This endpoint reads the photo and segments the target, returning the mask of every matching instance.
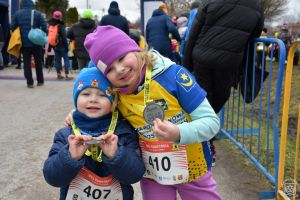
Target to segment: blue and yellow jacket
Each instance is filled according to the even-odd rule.
[[[206,93],[196,82],[193,76],[184,67],[175,64],[168,59],[161,56],[155,51],[152,52],[156,54],[156,60],[153,66],[152,75],[152,80],[150,86],[150,97],[154,102],[162,107],[164,111],[166,120],[178,125],[180,132],[180,141],[165,143],[158,140],[152,131],[152,126],[145,121],[143,117],[144,101],[144,89],[142,85],[136,94],[120,94],[120,99],[118,108],[123,115],[139,133],[140,141],[144,162],[146,166],[146,177],[153,179],[162,184],[170,185],[180,183],[191,182],[201,177],[211,169],[211,162],[212,158],[210,148],[207,141],[213,137],[219,130],[219,119],[209,104],[206,98]],[[171,176],[169,173],[173,168],[175,173],[179,168],[183,169],[183,174],[179,173]],[[164,152],[160,152],[152,149],[160,149]],[[172,166],[174,163],[181,166]],[[162,161],[155,162],[161,158]],[[166,169],[163,173],[161,169]],[[187,173],[185,179],[184,173]]]

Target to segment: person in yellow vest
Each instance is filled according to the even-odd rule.
[[[117,111],[111,112],[113,109],[113,97],[109,89],[111,85],[107,79],[95,68],[83,68],[75,80],[73,92],[73,101],[76,109],[73,113],[71,126],[65,127],[59,130],[54,137],[54,142],[50,151],[49,156],[45,162],[43,170],[46,181],[51,185],[56,187],[60,187],[60,200],[71,199],[102,199],[114,199],[133,200],[133,189],[130,184],[137,182],[141,179],[145,171],[145,167],[140,154],[137,135],[133,128],[129,125]]]
[[[139,135],[139,143],[146,168],[146,172],[140,183],[144,200],[155,200],[159,199],[170,200],[176,199],[177,191],[183,200],[217,200],[221,199],[216,190],[217,185],[212,175],[211,167],[212,161],[212,156],[208,141],[218,133],[220,127],[219,119],[206,98],[206,92],[199,86],[191,73],[183,67],[162,56],[155,50],[146,51],[142,52],[137,44],[123,32],[112,26],[98,26],[94,32],[87,35],[84,44],[93,62],[100,72],[105,75],[112,84],[113,88],[118,93],[118,109],[122,114],[137,131]]]

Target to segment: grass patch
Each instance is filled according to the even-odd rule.
[[[279,136],[278,141],[280,144],[280,136],[282,115],[284,86],[284,80],[283,78],[281,97],[278,113],[276,120],[274,118],[274,106],[278,72],[278,65],[273,62],[273,68],[268,67],[268,71],[273,74],[264,82],[264,87],[261,93],[263,95],[257,97],[253,106],[250,104],[243,105],[243,100],[238,91],[234,91],[225,108],[230,112],[225,112],[224,121],[224,129],[226,130],[239,142],[273,175],[275,170],[274,167],[274,128],[279,130],[278,131]],[[291,89],[291,96],[289,108],[289,120],[286,157],[285,176],[287,178],[293,178],[294,169],[295,151],[296,142],[295,144],[298,116],[298,107],[300,103],[300,67],[294,65]],[[247,158],[243,158],[243,162],[247,165],[253,165],[251,161]],[[300,182],[300,163],[298,163],[298,177],[297,181]],[[244,129],[248,131],[240,131]],[[270,89],[267,88],[270,84]],[[273,128],[273,121],[275,125]]]

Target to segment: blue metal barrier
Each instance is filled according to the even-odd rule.
[[[286,53],[285,45],[281,40],[272,38],[257,38],[249,43],[248,48],[247,62],[244,67],[245,71],[245,78],[237,88],[232,90],[231,97],[223,108],[220,114],[221,128],[221,132],[237,146],[267,178],[276,187],[278,179],[279,145],[279,129],[280,123],[277,119],[279,110],[282,90],[282,84],[284,72]],[[256,72],[256,64],[258,60],[257,54],[258,52],[256,47],[259,43],[263,43],[263,49],[260,53],[261,65],[259,72]],[[275,58],[274,56],[275,46],[278,46],[279,56],[278,64],[275,64]],[[271,193],[274,197],[275,191],[260,194],[262,198],[269,197]],[[268,49],[266,44],[270,44],[269,60],[265,62],[267,49]],[[255,85],[260,86],[259,92],[255,99]],[[248,94],[251,97],[246,104],[245,96]],[[265,73],[268,73],[268,77],[264,80]],[[258,75],[258,81],[254,78]]]

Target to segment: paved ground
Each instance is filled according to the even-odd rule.
[[[56,81],[54,71],[50,72],[44,71],[46,81],[44,86],[31,89],[27,88],[25,80],[23,80],[23,71],[10,67],[0,71],[0,128],[1,132],[0,137],[0,189],[0,200],[20,200],[37,199],[50,200],[58,199],[58,194],[59,190],[47,184],[44,180],[42,172],[43,161],[47,158],[49,149],[51,145],[54,133],[63,126],[63,121],[66,115],[72,108],[72,81]],[[251,169],[242,164],[237,157],[233,155],[228,147],[231,144],[223,140],[216,142],[218,153],[217,165],[213,169],[214,176],[218,183],[218,190],[224,200],[253,200],[258,199],[258,192],[270,189],[265,183],[264,178]],[[138,184],[135,184],[135,200],[142,199]]]

